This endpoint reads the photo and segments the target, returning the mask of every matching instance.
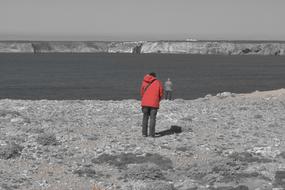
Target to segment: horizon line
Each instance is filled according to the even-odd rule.
[[[191,40],[183,39],[167,39],[149,40],[27,40],[24,39],[14,40],[11,39],[5,40],[0,39],[0,42],[43,42],[216,42],[214,41],[221,42],[285,42],[285,40],[281,40],[257,39],[250,40],[246,39],[195,39]]]

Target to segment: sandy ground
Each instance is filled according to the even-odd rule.
[[[219,190],[244,190],[248,189],[261,190],[267,190],[271,189],[280,190],[285,188],[285,146],[284,142],[285,122],[285,89],[267,92],[256,92],[249,94],[241,94],[221,93],[215,96],[210,95],[194,100],[187,100],[177,99],[173,101],[162,101],[158,114],[156,132],[161,132],[165,135],[154,138],[145,138],[141,136],[141,123],[142,115],[139,101],[135,100],[113,101],[80,100],[67,101],[50,101],[46,100],[36,101],[8,100],[0,100],[0,189],[6,190],[15,189],[45,189],[54,190],[61,189],[92,190],[96,185],[106,189],[149,190],[166,190],[170,189],[183,190],[202,190],[206,189]],[[182,127],[182,133],[170,134],[168,130],[173,124]]]

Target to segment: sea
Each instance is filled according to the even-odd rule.
[[[257,90],[261,91],[285,88],[285,56],[252,56],[200,55],[178,54],[132,54],[116,53],[112,54],[104,53],[51,53],[43,54],[8,53],[6,54],[0,54],[0,99],[13,99],[38,100],[42,99],[57,100],[74,100],[78,99],[107,100],[140,99],[140,85],[145,74],[152,72],[156,72],[158,78],[163,84],[169,77],[174,84],[174,91],[173,95],[175,99],[195,99],[209,94],[214,95],[221,92],[244,93],[249,93]]]

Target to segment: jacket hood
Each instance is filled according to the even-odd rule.
[[[151,75],[147,74],[146,76],[145,74],[144,81],[147,83],[149,83],[157,79]]]

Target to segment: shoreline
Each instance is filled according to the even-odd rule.
[[[182,101],[194,101],[203,99],[207,99],[215,97],[221,98],[230,97],[243,96],[248,97],[267,96],[279,96],[285,94],[285,88],[279,88],[281,89],[269,90],[263,90],[265,91],[256,90],[251,92],[245,93],[238,93],[226,92],[228,91],[217,93],[216,95],[208,94],[204,96],[193,99],[189,99],[177,98],[172,100],[169,102]],[[2,98],[4,99],[0,99],[0,101],[30,101],[28,102],[37,101],[55,101],[59,102],[70,101],[91,101],[110,102],[114,102],[133,101],[140,101],[140,99],[127,99],[113,100],[93,99],[18,99]],[[169,100],[162,99],[162,101],[169,101]]]

